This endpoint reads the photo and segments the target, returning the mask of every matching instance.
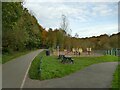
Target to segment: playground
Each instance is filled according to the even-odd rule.
[[[70,57],[91,57],[102,56],[107,55],[120,56],[120,49],[118,48],[114,48],[107,50],[92,50],[92,48],[88,48],[84,49],[80,48],[72,48],[71,50],[63,49],[65,50],[54,49],[50,51],[49,50],[50,55],[56,56],[63,55]]]

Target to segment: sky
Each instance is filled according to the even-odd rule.
[[[48,28],[53,28],[51,29],[60,28],[60,24],[62,20],[61,16],[62,16],[63,13],[67,18],[69,24],[68,25],[68,30],[70,35],[75,36],[76,32],[78,34],[80,38],[90,37],[94,36],[98,36],[102,34],[106,34],[110,35],[113,34],[118,33],[118,4],[117,0],[111,0],[104,2],[101,0],[95,0],[99,2],[95,2],[94,0],[91,0],[91,2],[87,2],[86,0],[83,1],[73,0],[66,1],[62,0],[58,1],[54,0],[49,0],[49,2],[46,0],[43,2],[40,0],[35,1],[33,0],[25,0],[23,4],[23,6],[29,10],[29,12],[33,14],[36,18],[39,24],[41,25],[48,30]]]

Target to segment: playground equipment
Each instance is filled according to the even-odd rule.
[[[92,50],[90,49],[92,48],[86,48],[87,50],[87,54],[90,55]]]
[[[72,51],[74,54],[75,55],[81,55],[82,51],[83,52],[82,48],[75,48],[77,49],[73,48]]]

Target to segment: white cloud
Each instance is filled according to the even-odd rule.
[[[97,25],[93,27],[92,26],[90,27],[80,28],[78,32],[76,33],[78,33],[80,37],[87,37],[98,36],[102,34],[106,34],[104,33],[109,34],[118,33],[118,25],[116,24],[109,25],[111,24],[107,25],[101,25],[97,26]]]
[[[77,7],[71,7],[71,6],[59,3],[55,4],[57,3],[36,3],[26,2],[25,4],[24,2],[24,7],[26,7],[31,11],[32,11],[37,18],[39,22],[44,22],[42,23],[48,24],[50,25],[51,23],[51,26],[59,22],[55,22],[59,20],[60,20],[62,14],[65,14],[68,18],[70,17],[80,21],[83,22],[87,21],[88,19],[86,15],[87,9],[86,11],[84,6],[80,6],[79,8]],[[46,26],[48,25],[43,25]]]
[[[118,12],[117,8],[116,7],[117,5],[117,4],[116,2],[116,6],[112,7],[111,7],[107,4],[102,4],[96,5],[96,6],[92,8],[92,15],[99,15],[104,16],[111,15]],[[116,9],[115,11],[113,8],[116,8]]]
[[[60,18],[61,13],[62,14],[66,14],[67,16],[74,17],[82,22],[82,21],[84,22],[89,19],[88,16],[93,15],[99,15],[99,14],[104,16],[108,15],[112,15],[115,11],[116,12],[118,11],[116,10],[111,9],[107,4],[102,5],[104,4],[99,5],[98,3],[94,3],[97,4],[96,6],[92,8],[92,12],[90,11],[87,3],[79,3],[79,7],[77,6],[78,7],[74,6],[75,7],[67,5],[66,6],[63,2],[62,4],[60,3],[40,3],[34,2],[34,3],[27,1],[24,6],[28,8],[30,10],[31,10],[36,14],[37,18],[42,18],[40,17],[44,18],[43,17],[46,19],[50,19],[55,18],[57,19]]]
[[[48,2],[44,3],[38,1],[40,0],[34,2],[33,0],[30,1],[32,2],[28,1],[25,4],[24,2],[24,7],[26,7],[31,11],[32,11],[40,24],[45,28],[52,28],[54,29],[59,27],[60,25],[61,19],[61,15],[64,14],[65,14],[72,23],[72,25],[70,22],[71,27],[75,26],[76,23],[76,27],[74,27],[74,31],[71,33],[74,34],[76,32],[78,32],[78,28],[80,28],[80,32],[79,32],[81,37],[85,37],[89,36],[98,35],[106,33],[114,33],[118,31],[116,27],[117,26],[113,24],[111,25],[105,25],[97,26],[99,25],[94,25],[90,27],[83,25],[86,27],[84,28],[79,27],[79,25],[88,23],[95,21],[94,23],[96,24],[96,19],[93,17],[100,15],[101,17],[96,17],[98,18],[102,18],[102,15],[103,16],[107,18],[108,16],[111,17],[111,15],[115,15],[115,14],[117,11],[117,6],[113,5],[114,6],[111,6],[107,3],[77,3],[64,3],[64,1],[60,3],[55,2],[53,3]],[[46,1],[48,0],[44,0]],[[74,26],[73,24],[74,22]]]

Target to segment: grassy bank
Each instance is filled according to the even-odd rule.
[[[120,65],[118,65],[115,72],[113,76],[112,87],[113,88],[119,88],[120,90]]]
[[[41,80],[54,78],[58,78],[62,77],[66,75],[68,75],[79,70],[84,68],[90,65],[103,62],[109,62],[118,61],[118,57],[114,56],[108,56],[92,57],[74,57],[74,62],[76,63],[72,64],[64,64],[60,63],[58,59],[56,58],[58,57],[52,56],[45,56],[45,52],[43,52],[37,56],[33,61],[31,67],[29,71],[29,75],[31,79],[40,79],[40,75],[38,73],[38,69],[40,65],[40,56],[44,56],[42,60],[42,66],[41,64],[42,69]]]
[[[2,64],[3,64],[16,58],[26,54],[32,51],[35,51],[33,50],[25,50],[27,51],[16,52],[9,54],[3,54],[2,57]]]

